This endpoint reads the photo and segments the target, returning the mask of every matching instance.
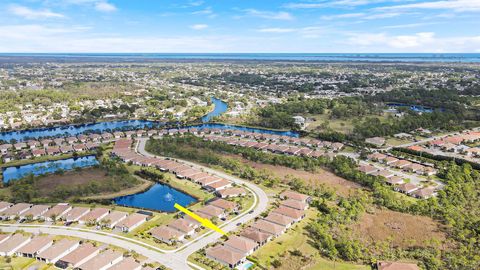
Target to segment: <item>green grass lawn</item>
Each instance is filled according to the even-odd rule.
[[[334,262],[321,257],[318,252],[310,243],[309,237],[306,233],[305,226],[316,217],[318,211],[312,208],[307,211],[307,215],[305,219],[291,228],[284,234],[263,246],[252,255],[258,259],[258,260],[261,265],[268,268],[271,262],[276,259],[282,262],[280,269],[299,269],[308,263],[308,267],[304,269],[317,270],[343,269],[364,270],[370,269],[370,266],[359,265],[343,262]],[[289,251],[295,250],[294,249],[300,250],[303,255],[311,258],[309,262],[304,262],[297,256],[291,255]]]
[[[18,257],[12,258],[11,256],[11,261],[7,263],[6,258],[4,257],[0,257],[0,269],[5,270],[17,270],[26,269],[27,267],[35,262],[35,259],[30,258]]]

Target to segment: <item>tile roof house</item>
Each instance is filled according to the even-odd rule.
[[[165,225],[161,225],[163,226],[156,227],[150,230],[150,234],[155,238],[163,242],[168,244],[172,244],[176,241],[182,241],[186,234],[178,230]]]
[[[246,255],[250,255],[257,249],[258,245],[255,241],[248,238],[243,237],[234,235],[230,236],[229,236],[228,240],[224,242],[224,246],[228,247],[234,250]]]
[[[63,217],[66,213],[72,209],[72,206],[67,203],[59,203],[51,208],[43,214],[43,218],[47,221],[53,221],[53,217],[55,217],[57,220]]]
[[[195,224],[188,221],[184,219],[175,219],[167,225],[169,227],[177,230],[187,235],[193,235],[195,232],[195,228],[197,228],[199,226]]]
[[[422,188],[415,191],[412,194],[414,197],[422,199],[427,199],[431,197],[435,196],[435,188],[433,187],[425,187],[427,188]]]
[[[124,258],[123,260],[109,268],[107,269],[110,270],[142,270],[142,265],[138,262],[132,257],[127,257],[129,258]]]
[[[287,199],[287,200],[280,201],[280,205],[292,208],[298,210],[305,210],[308,208],[308,204],[304,202],[291,199]]]
[[[119,222],[115,227],[120,229],[121,231],[125,232],[129,232],[133,230],[145,222],[146,222],[149,217],[149,216],[141,214],[136,213],[132,213],[134,214],[131,214],[126,218]]]
[[[271,212],[268,216],[264,218],[264,220],[283,226],[288,229],[295,221],[293,218],[276,213]]]
[[[410,194],[419,189],[420,188],[416,185],[411,183],[405,183],[395,187],[396,192],[397,191],[399,191],[403,193]]]
[[[393,176],[388,178],[387,177],[386,183],[390,184],[391,185],[397,185],[402,184],[404,183],[404,179],[402,177],[398,176]]]
[[[285,191],[280,194],[280,198],[285,199],[290,199],[303,202],[306,203],[310,203],[311,199],[311,197],[307,195],[303,194],[293,191],[288,190],[286,191]]]
[[[228,188],[232,186],[232,183],[229,181],[224,179],[220,179],[222,180],[209,184],[205,185],[204,188],[210,191],[214,191],[213,192]]]
[[[80,218],[79,221],[80,224],[90,223],[91,224],[95,224],[103,218],[107,216],[110,212],[110,210],[105,208],[95,208],[93,209],[85,215]]]
[[[53,245],[53,237],[48,235],[38,235],[40,236],[35,236],[30,242],[16,251],[17,255],[29,258],[35,258],[37,254],[47,249]]]
[[[93,258],[99,254],[101,250],[99,247],[95,247],[92,243],[84,243],[74,250],[68,254],[64,256],[55,263],[55,266],[62,269],[65,269],[69,267],[73,268],[77,267],[82,264]]]
[[[241,236],[248,238],[254,241],[261,246],[265,244],[272,239],[272,235],[271,235],[267,233],[261,232],[253,228],[249,227],[248,227],[241,232],[240,235]]]
[[[216,207],[220,208],[227,212],[236,212],[238,209],[238,205],[234,202],[229,201],[222,199],[216,199],[214,200],[209,202],[208,205],[212,205]]]
[[[5,219],[12,219],[18,216],[27,211],[33,206],[32,204],[24,203],[18,203],[9,208],[6,209],[0,213],[0,216]]]
[[[241,196],[245,196],[247,193],[245,189],[243,188],[237,187],[233,187],[235,188],[229,188],[217,191],[216,194],[222,198],[228,198]]]
[[[69,211],[65,214],[63,218],[68,222],[74,222],[79,221],[79,219],[85,215],[89,212],[90,212],[90,208],[84,207],[75,207]]]
[[[284,233],[287,227],[272,223],[265,220],[258,220],[252,224],[251,227],[265,233],[271,234],[272,236],[277,237]]]
[[[1,212],[13,206],[13,203],[5,202],[1,201],[3,202],[0,202],[0,212]]]
[[[2,242],[0,244],[0,256],[12,256],[18,250],[29,243],[31,241],[31,237],[25,236],[21,234],[15,234],[13,235]]]
[[[379,170],[375,167],[371,165],[360,165],[358,169],[359,171],[367,174],[371,174]]]
[[[53,246],[52,246],[41,252],[37,255],[37,259],[39,260],[47,263],[51,263],[55,264],[58,260],[74,250],[80,245],[79,241],[64,238],[56,242],[54,242]]]
[[[246,256],[243,254],[232,249],[219,245],[214,247],[213,247],[206,250],[206,255],[207,257],[227,266],[231,268],[234,268],[242,263],[246,260]]]
[[[123,254],[117,251],[110,250],[106,250],[98,255],[77,267],[78,270],[105,270],[120,262],[123,258]]]
[[[225,218],[226,216],[225,210],[222,209],[214,206],[212,205],[207,205],[197,210],[196,212],[205,214],[206,215],[212,218],[215,217],[221,219],[221,218]]]
[[[31,220],[35,220],[39,218],[44,214],[47,212],[50,207],[51,206],[45,205],[34,205],[26,211],[21,214],[20,217],[21,218],[28,218],[29,216],[33,219]]]
[[[304,211],[298,210],[288,207],[283,206],[279,206],[279,207],[271,211],[274,213],[276,213],[293,218],[295,221],[296,222],[300,221],[305,215]]]
[[[118,223],[125,219],[128,215],[128,213],[119,211],[112,211],[106,216],[102,219],[101,218],[100,222],[102,225],[111,229],[115,227]]]

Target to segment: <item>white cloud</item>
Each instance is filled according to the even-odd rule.
[[[329,7],[353,7],[366,5],[378,3],[389,2],[396,2],[402,0],[393,0],[387,1],[389,0],[336,0],[338,1],[332,0],[334,1],[326,1],[306,2],[296,3],[294,2],[285,4],[284,7],[294,9],[315,9]]]
[[[22,17],[26,19],[38,19],[59,18],[63,18],[66,17],[62,14],[53,12],[48,9],[36,10],[31,9],[27,7],[18,5],[12,5],[9,7],[9,11],[14,15]]]
[[[208,28],[208,25],[206,24],[193,24],[195,25],[191,25],[190,28],[196,30],[202,30]]]
[[[430,9],[434,10],[443,9],[459,12],[466,11],[473,12],[480,11],[480,0],[451,0],[449,1],[439,1],[425,2],[409,4],[389,6],[377,8],[377,9],[381,10],[404,9]]]
[[[95,8],[97,11],[106,12],[113,12],[117,10],[117,7],[114,5],[105,1],[100,1],[95,3]]]
[[[249,16],[275,20],[293,20],[294,18],[290,13],[282,11],[278,12],[266,11],[262,11],[254,9],[247,9],[245,10],[244,10],[246,15]]]
[[[330,15],[326,15],[321,17],[321,19],[326,20],[340,19],[349,18],[355,18],[364,17],[367,15],[364,13],[345,13],[347,14]]]
[[[294,28],[262,28],[257,30],[258,32],[267,33],[288,33],[295,32],[298,30]]]

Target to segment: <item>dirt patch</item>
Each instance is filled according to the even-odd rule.
[[[426,247],[447,248],[445,241],[447,236],[440,229],[440,225],[430,218],[422,216],[417,216],[393,211],[376,209],[374,214],[364,213],[361,218],[352,228],[354,234],[362,241],[367,244],[373,244],[381,242],[389,243],[390,246],[403,248],[414,247]]]
[[[335,189],[339,195],[345,196],[349,195],[354,189],[362,188],[359,184],[349,181],[334,174],[325,170],[319,169],[315,173],[301,170],[297,170],[286,167],[281,166],[277,166],[259,163],[244,160],[242,161],[246,163],[257,169],[261,170],[263,169],[267,171],[277,177],[286,181],[294,177],[304,180],[307,185],[314,187],[318,187],[323,184],[327,186]]]
[[[51,174],[41,178],[36,185],[42,195],[46,195],[60,185],[77,186],[87,184],[93,181],[104,181],[110,178],[104,170],[97,168],[91,168],[80,170],[67,172],[63,174]]]

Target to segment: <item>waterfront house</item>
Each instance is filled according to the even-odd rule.
[[[65,139],[63,138],[55,138],[53,141],[54,144],[58,146],[60,146],[64,144],[65,143]]]
[[[128,215],[128,213],[119,211],[111,211],[110,213],[100,220],[100,223],[104,226],[109,228],[112,229],[120,222],[124,220]]]
[[[18,151],[19,150],[27,148],[27,144],[24,142],[21,142],[14,144],[14,149]]]
[[[52,146],[54,147],[50,147],[46,148],[46,151],[48,155],[57,155],[61,153],[60,150],[61,149],[57,146]]]
[[[12,149],[13,146],[10,144],[3,144],[1,145],[0,146],[0,152],[1,154],[5,154],[11,149]]]
[[[32,155],[35,157],[39,157],[47,155],[46,150],[42,148],[40,149],[33,149],[32,151]]]
[[[80,152],[88,150],[87,149],[86,145],[84,144],[75,144],[74,146],[73,144],[73,148],[76,152]]]
[[[74,152],[74,150],[72,146],[73,145],[67,145],[60,147],[60,152],[64,154]]]
[[[234,250],[220,245],[217,245],[206,250],[206,257],[212,259],[233,269],[234,268],[241,264],[246,260],[246,256],[240,252]]]
[[[141,214],[135,213],[133,213],[118,223],[118,224],[114,226],[119,229],[123,232],[129,232],[133,230],[148,220],[149,216]]]

